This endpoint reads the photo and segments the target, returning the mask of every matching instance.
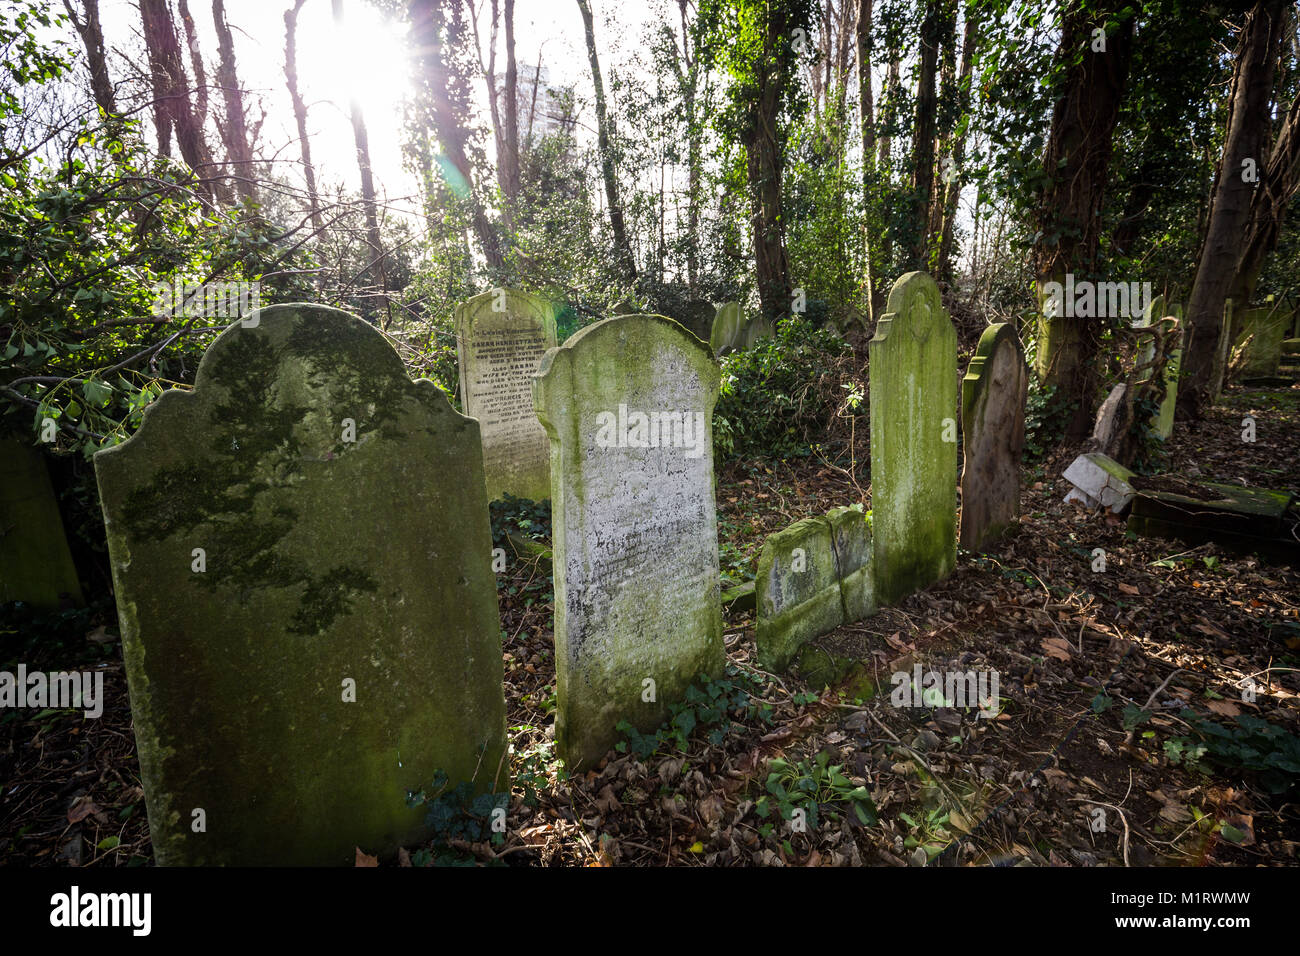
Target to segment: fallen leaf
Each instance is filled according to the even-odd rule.
[[[88,794],[77,799],[67,813],[67,819],[70,824],[78,823],[91,814],[101,813],[101,809]]]
[[[378,867],[378,862],[377,857],[365,854],[358,846],[356,852],[355,867]]]

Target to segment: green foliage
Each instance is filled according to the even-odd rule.
[[[535,501],[505,493],[501,499],[490,502],[489,511],[493,543],[494,547],[510,548],[509,535],[515,534],[531,540],[550,543],[551,537],[551,504],[549,500]]]
[[[718,747],[733,729],[732,715],[748,719],[758,718],[769,723],[771,719],[771,706],[751,699],[762,691],[762,682],[750,674],[728,664],[723,677],[713,680],[703,675],[687,689],[682,702],[669,703],[670,718],[651,734],[642,734],[626,720],[619,722],[615,728],[627,738],[617,743],[614,748],[621,753],[630,753],[645,761],[667,744],[673,744],[678,751],[685,752],[692,734],[708,731],[707,738],[711,745]]]
[[[878,823],[877,811],[866,786],[855,786],[842,772],[842,765],[830,764],[830,752],[823,751],[818,753],[812,763],[802,759],[794,763],[775,757],[768,764],[769,771],[765,786],[767,793],[756,802],[755,810],[760,818],[767,819],[774,811],[786,820],[792,819],[795,809],[804,809],[807,831],[816,830],[820,813],[834,821],[851,808],[857,821],[866,827]]]
[[[780,323],[774,338],[760,340],[752,349],[723,357],[721,394],[714,412],[714,443],[720,457],[755,455],[790,457],[807,454],[809,444],[824,440],[826,427],[833,419],[844,397],[830,380],[830,367],[835,359],[852,353],[848,345],[831,331],[814,329],[807,321],[791,319]]]
[[[430,859],[422,859],[418,865],[473,865],[473,858],[451,847],[452,840],[470,843],[490,842],[500,846],[504,841],[504,833],[492,831],[493,812],[506,810],[510,800],[510,793],[476,793],[472,782],[462,782],[452,788],[446,772],[438,770],[428,788],[407,794],[407,805],[412,808],[428,807],[425,820],[437,853]]]
[[[1042,386],[1035,376],[1030,376],[1025,408],[1025,463],[1039,462],[1062,439],[1069,414],[1069,403],[1059,396],[1054,385]]]
[[[1195,741],[1185,737],[1175,739],[1176,751],[1181,755],[1193,754],[1195,759],[1202,758],[1221,767],[1245,771],[1256,777],[1264,788],[1274,794],[1286,793],[1300,784],[1300,738],[1283,727],[1245,713],[1235,718],[1235,727],[1226,726],[1202,716],[1190,709],[1184,709],[1181,715],[1195,730],[1201,740]]]

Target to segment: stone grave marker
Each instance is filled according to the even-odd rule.
[[[938,287],[928,275],[914,271],[897,279],[869,347],[871,459],[875,594],[880,604],[889,604],[948,575],[955,565],[957,460],[956,441],[957,391],[956,332],[942,305]]]
[[[56,610],[65,602],[79,606],[84,603],[77,573],[68,545],[57,502],[42,451],[18,439],[2,439],[0,443],[0,603],[20,601],[45,610]]]
[[[472,298],[456,309],[455,322],[460,373],[459,386],[462,411],[479,420],[483,446],[483,462],[489,500],[509,494],[538,501],[550,495],[549,452],[545,431],[536,418],[531,399],[531,381],[546,350],[556,345],[556,310],[547,300],[508,288],[496,288]]]
[[[760,555],[756,577],[756,645],[759,664],[772,671],[785,671],[803,644],[846,623],[853,623],[876,612],[871,566],[873,533],[861,507],[840,507],[823,516],[807,517],[768,537]]]
[[[717,675],[724,665],[710,414],[718,397],[720,374],[707,346],[669,318],[637,314],[591,324],[547,354],[533,384],[537,413],[550,438],[557,682],[557,749],[570,767],[589,766],[620,738],[616,725],[625,719],[642,731],[653,730],[666,716],[668,702],[678,699],[700,674]]]
[[[979,551],[1020,516],[1020,471],[1024,442],[1024,416],[1029,374],[1014,327],[1009,322],[989,326],[982,335],[962,384],[962,421],[964,453],[962,476],[960,544],[967,549]]]
[[[719,307],[712,326],[709,342],[714,355],[718,357],[742,347],[745,330],[745,325],[739,303],[729,302]]]
[[[425,837],[424,810],[407,807],[406,794],[429,786],[438,771],[487,791],[505,787],[504,703],[498,619],[478,422],[456,413],[432,381],[410,382],[400,359],[378,331],[344,311],[297,303],[266,308],[226,330],[205,352],[192,391],[168,390],[150,407],[132,439],[95,455],[153,848],[159,865],[349,865],[357,848],[380,854]]]
[[[1182,350],[1181,346],[1182,330],[1180,319],[1172,315],[1161,319],[1164,333],[1170,342],[1169,351],[1164,370],[1165,394],[1153,423],[1154,430],[1160,439],[1168,439],[1172,433],[1174,422],[1181,367]]]

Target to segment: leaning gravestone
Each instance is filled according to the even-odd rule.
[[[550,496],[549,453],[546,435],[535,415],[531,399],[531,379],[547,349],[556,345],[556,318],[551,302],[513,289],[498,288],[474,297],[456,309],[455,322],[460,372],[459,388],[463,413],[479,420],[483,444],[483,461],[489,500],[508,494],[538,500]]]
[[[1227,371],[1234,335],[1234,300],[1228,298],[1225,302],[1223,317],[1216,346],[1208,394],[1211,405],[1217,402],[1221,396]]]
[[[872,497],[876,596],[880,604],[890,604],[948,575],[955,565],[956,533],[955,525],[957,470],[956,435],[957,386],[955,330],[942,305],[938,287],[928,275],[914,271],[898,278],[890,294],[885,311],[869,344]]]
[[[1181,366],[1182,350],[1181,346],[1182,330],[1180,319],[1172,314],[1161,320],[1162,331],[1168,343],[1169,352],[1164,369],[1165,394],[1154,420],[1154,431],[1160,439],[1168,439],[1172,433],[1174,423]],[[1177,307],[1180,314],[1182,307]]]
[[[962,385],[962,424],[964,443],[964,463],[961,480],[962,496],[960,543],[965,548],[978,552],[1019,517],[1021,459],[1024,445],[1024,417],[1028,380],[1027,366],[1014,327],[1007,322],[990,326],[982,334]]]
[[[423,811],[406,806],[406,794],[429,785],[439,771],[484,790],[503,787],[504,711],[498,620],[478,423],[456,413],[432,381],[410,382],[399,358],[378,331],[344,312],[314,305],[281,305],[262,310],[223,332],[202,357],[193,391],[170,390],[149,408],[136,436],[95,456],[155,860],[162,865],[320,865],[352,862],[356,848],[382,853],[424,837]]]
[[[19,440],[0,439],[0,603],[21,601],[43,610],[57,610],[65,601],[80,606],[83,602],[79,580],[66,539],[57,501],[41,451]]]
[[[714,355],[718,357],[742,347],[744,343],[745,324],[739,303],[729,302],[719,307],[713,322],[709,342]]]
[[[665,718],[668,702],[678,698],[701,673],[716,676],[724,664],[710,416],[718,396],[720,374],[705,344],[666,317],[638,315],[608,319],[588,327],[546,355],[533,385],[537,413],[549,434],[551,454],[557,692],[556,746],[570,768],[595,762],[620,736],[615,727],[625,719],[642,731],[652,730]]]

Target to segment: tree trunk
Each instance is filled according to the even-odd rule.
[[[681,65],[674,64],[677,79],[685,113],[684,119],[687,129],[688,196],[687,201],[687,264],[688,284],[693,293],[697,289],[699,277],[699,238],[700,194],[702,174],[702,131],[697,120],[696,107],[696,95],[699,77],[696,61],[692,56],[690,41],[691,36],[688,15],[687,0],[678,0],[682,31]]]
[[[245,110],[243,92],[239,83],[232,36],[224,8],[224,0],[213,0],[212,13],[217,36],[219,60],[216,76],[223,97],[225,122],[219,127],[225,146],[228,163],[232,165],[236,193],[246,202],[256,203],[258,198],[253,166],[253,156]]]
[[[178,10],[185,33],[195,85],[195,112],[196,121],[201,128],[206,122],[209,102],[209,91],[205,69],[194,21],[189,9],[187,0],[179,0]]]
[[[875,151],[876,141],[874,123],[874,106],[870,72],[872,44],[872,0],[859,0],[856,33],[859,100],[861,127],[861,143],[863,158],[863,189],[869,188],[871,170],[875,169]]]
[[[310,140],[307,128],[307,109],[299,88],[296,55],[296,23],[298,14],[306,0],[295,0],[294,6],[284,13],[286,34],[285,57],[285,74],[296,123],[307,189],[313,231],[319,233],[323,228],[314,166],[312,162]]]
[[[1043,165],[1048,177],[1039,201],[1034,259],[1039,302],[1043,302],[1047,282],[1064,280],[1067,272],[1090,282],[1097,278],[1100,229],[1115,128],[1132,57],[1133,17],[1118,21],[1100,49],[1093,30],[1115,20],[1115,11],[1103,9],[1090,12],[1081,2],[1072,2],[1064,14],[1058,61],[1066,66],[1062,92],[1054,107]],[[1091,432],[1093,404],[1098,381],[1096,356],[1107,319],[1063,315],[1039,317],[1037,372],[1044,385],[1052,386],[1072,410],[1065,434],[1067,441],[1079,441]]]
[[[166,0],[139,0],[143,31],[150,67],[160,154],[169,157],[172,132],[184,161],[196,175],[195,189],[203,198],[210,198],[212,164],[201,126],[194,114],[174,23]]]
[[[518,198],[520,186],[520,153],[518,129],[518,78],[515,48],[514,21],[514,0],[505,0],[504,7],[506,58],[503,153],[500,159],[502,171],[502,189],[506,199],[507,210],[511,209]]]
[[[79,20],[71,0],[63,0],[70,20],[82,40],[86,52],[93,96],[97,105],[106,118],[116,116],[118,112],[114,90],[107,69],[98,0],[83,0],[85,15]]]
[[[366,271],[378,279],[381,291],[387,292],[386,271],[380,234],[377,218],[377,206],[368,141],[368,133],[361,105],[357,97],[353,95],[350,101],[350,114],[360,178],[367,240],[373,265]],[[332,0],[335,25],[340,32],[344,29],[343,0]]]
[[[945,0],[925,0],[925,13],[920,32],[920,57],[913,138],[910,230],[910,258],[912,268],[923,268],[926,262],[929,216],[934,190],[934,156],[937,102],[935,87],[939,47],[943,28]]]
[[[1248,165],[1262,167],[1270,121],[1269,110],[1278,43],[1282,30],[1285,4],[1280,0],[1262,0],[1250,10],[1241,31],[1230,95],[1226,133],[1216,178],[1206,234],[1185,316],[1187,338],[1183,358],[1183,384],[1179,392],[1179,405],[1185,415],[1200,416],[1208,400],[1225,303],[1241,262],[1243,232],[1249,222],[1256,183],[1247,180]]]
[[[978,16],[968,15],[964,26],[962,54],[955,99],[955,116],[951,122],[955,131],[949,140],[948,169],[944,176],[941,224],[937,261],[935,271],[938,277],[951,283],[953,277],[951,261],[956,216],[964,179],[963,168],[966,141],[969,130],[970,88],[975,52],[979,43]]]
[[[410,11],[413,44],[421,59],[421,73],[429,93],[434,129],[443,152],[461,181],[464,189],[452,189],[466,196],[470,204],[472,226],[490,271],[499,277],[505,270],[505,260],[499,240],[475,189],[474,171],[467,154],[469,133],[462,120],[468,115],[469,105],[464,96],[453,100],[449,71],[451,58],[445,54],[444,43],[457,43],[465,28],[458,7],[452,9],[452,23],[448,24],[443,4],[438,0],[411,0]]]
[[[750,129],[746,145],[756,277],[761,310],[773,322],[792,311],[792,289],[785,239],[785,218],[782,212],[783,151],[780,130],[780,113],[788,76],[785,58],[778,53],[778,45],[789,42],[791,31],[785,4],[774,4],[767,7],[763,31],[763,46],[754,70],[757,89],[748,104]]]
[[[595,95],[595,105],[597,121],[598,146],[609,212],[619,266],[624,278],[630,281],[636,279],[636,267],[625,225],[623,208],[619,196],[611,136],[603,85],[594,35],[593,19],[588,0],[576,0],[582,16]]]
[[[1269,153],[1268,162],[1261,167],[1258,186],[1253,195],[1250,218],[1241,247],[1243,251],[1236,275],[1227,297],[1245,305],[1253,296],[1260,272],[1267,257],[1276,246],[1289,204],[1300,186],[1300,96],[1296,96]]]

